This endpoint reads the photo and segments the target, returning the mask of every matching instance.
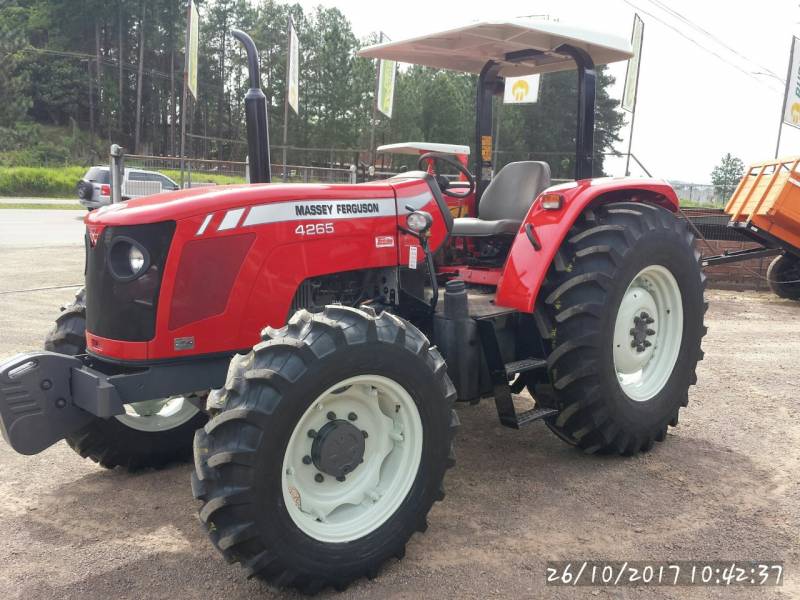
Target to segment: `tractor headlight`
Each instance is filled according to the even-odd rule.
[[[422,211],[414,211],[408,214],[406,221],[409,229],[414,232],[420,234],[426,232],[432,225],[433,221],[432,217],[428,212]]]
[[[139,273],[143,267],[145,262],[145,258],[143,253],[140,248],[134,245],[131,245],[128,255],[129,262],[132,273]]]
[[[108,266],[113,276],[120,281],[129,281],[135,279],[143,274],[149,267],[149,254],[145,248],[135,241],[124,236],[120,236],[115,238],[108,252]]]

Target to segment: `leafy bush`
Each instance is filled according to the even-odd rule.
[[[76,198],[76,185],[88,168],[81,166],[53,167],[6,167],[0,166],[0,196],[21,197],[47,197]],[[244,178],[223,175],[192,173],[193,182],[210,182],[219,185],[245,183]],[[180,172],[173,170],[163,170],[159,171],[179,183],[180,179]]]
[[[86,171],[85,167],[76,166],[55,168],[51,167],[0,167],[0,196],[29,197],[76,197],[76,184]]]

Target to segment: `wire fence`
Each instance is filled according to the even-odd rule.
[[[353,183],[390,177],[406,170],[415,168],[416,157],[395,157],[382,161],[379,154],[373,170],[362,159],[365,151],[354,149],[338,149],[292,148],[292,155],[305,154],[307,161],[293,161],[285,166],[274,160],[281,158],[281,147],[273,148],[272,181],[284,181],[296,183]],[[239,161],[226,161],[195,158],[186,158],[183,162],[183,185],[242,183],[247,181],[247,163]],[[723,208],[737,186],[719,186],[678,181],[669,182],[675,190],[682,207],[693,208]],[[125,168],[149,170],[161,173],[181,184],[182,160],[178,157],[164,156],[125,155]],[[503,163],[518,159],[531,160],[545,160],[553,158],[561,153],[525,153],[519,156],[501,152]],[[554,184],[570,180],[565,178],[553,178]]]

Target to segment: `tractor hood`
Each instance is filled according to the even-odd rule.
[[[386,181],[353,185],[349,184],[244,184],[191,189],[164,193],[111,205],[89,213],[85,219],[86,225],[116,226],[154,223],[169,220],[176,221],[213,212],[276,202],[317,199],[337,199],[394,198],[395,194],[392,183]]]

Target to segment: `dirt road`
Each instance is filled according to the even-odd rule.
[[[679,426],[649,454],[631,458],[587,457],[565,445],[539,423],[517,433],[499,426],[492,404],[460,407],[462,426],[458,440],[458,464],[447,478],[447,498],[432,510],[427,534],[414,536],[403,561],[389,563],[376,580],[359,582],[342,594],[324,593],[336,598],[483,598],[487,597],[626,598],[791,598],[800,596],[800,427],[798,419],[797,367],[800,362],[800,305],[762,294],[711,291],[704,363]],[[0,440],[0,598],[82,598],[265,598],[285,596],[260,582],[245,580],[239,567],[226,564],[207,541],[196,518],[187,464],[135,475],[106,471],[78,457],[63,442],[35,457],[18,456]],[[701,588],[544,588],[545,561],[571,559],[656,560],[785,560],[787,582],[781,589]],[[83,263],[80,247],[39,249],[0,248],[0,360],[16,352],[39,347],[59,304],[71,297],[68,289],[7,293],[80,281]]]

